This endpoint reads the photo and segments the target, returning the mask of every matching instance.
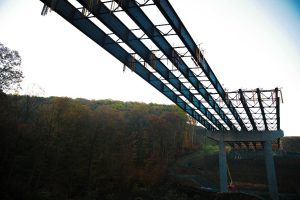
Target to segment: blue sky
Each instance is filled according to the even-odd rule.
[[[299,91],[300,79],[300,37],[300,1],[295,0],[186,0],[172,0],[171,3],[197,43],[201,43],[206,50],[205,55],[211,67],[224,87],[229,90],[262,88],[267,89],[278,87],[282,88],[284,103],[281,107],[282,128],[286,135],[300,135],[297,129],[297,115],[300,111],[298,104],[300,97]],[[67,96],[75,98],[80,97],[91,99],[114,99],[118,100],[163,103],[171,103],[170,101],[129,70],[123,73],[123,65],[77,30],[54,13],[51,13],[45,17],[41,17],[42,2],[35,0],[0,0],[0,42],[11,48],[19,51],[23,60],[23,68],[25,77],[23,85],[23,93],[30,92],[30,87],[34,84],[42,88],[45,92],[45,96]]]
[[[277,26],[287,38],[295,47],[295,48],[299,48],[300,40],[300,36],[299,38],[300,32],[300,1],[298,0],[287,0],[283,1],[277,0],[269,0],[265,1],[261,1],[260,3],[264,10],[265,10],[269,13],[269,17],[273,19]]]

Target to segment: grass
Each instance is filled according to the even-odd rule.
[[[201,151],[203,151],[203,153],[210,154],[217,153],[219,151],[219,147],[216,145],[209,144],[205,145]]]

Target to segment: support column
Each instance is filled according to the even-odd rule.
[[[264,142],[264,146],[265,162],[267,176],[268,184],[269,194],[272,200],[277,200],[279,199],[278,195],[278,191],[277,184],[275,168],[273,156],[272,147],[272,141],[270,140],[268,140]]]
[[[228,192],[228,182],[227,171],[227,167],[226,154],[224,141],[223,136],[223,134],[221,138],[219,141],[219,165],[220,183],[220,192]]]

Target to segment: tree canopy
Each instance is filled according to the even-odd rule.
[[[196,145],[191,144],[192,138],[190,125],[186,123],[187,118],[184,112],[174,105],[164,105],[104,100],[93,100],[52,97],[47,98],[28,96],[7,95],[0,99],[0,188],[1,199],[128,199],[132,199],[136,196],[140,196],[145,187],[149,188],[159,184],[167,175],[167,168],[174,162],[175,158],[192,150]],[[156,197],[145,199],[161,199]]]
[[[20,84],[23,78],[23,73],[21,69],[21,58],[17,50],[12,50],[0,43],[0,91],[8,92],[20,88]]]

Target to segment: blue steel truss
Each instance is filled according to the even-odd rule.
[[[173,28],[187,48],[194,58],[198,64],[203,70],[225,103],[239,124],[242,129],[243,130],[247,130],[243,122],[231,102],[226,100],[226,94],[223,88],[215,75],[210,67],[208,63],[192,38],[182,22],[171,5],[168,0],[153,0],[156,5],[161,12],[165,17],[169,23]]]
[[[133,50],[142,58],[166,80],[175,88],[210,120],[219,130],[226,130],[226,129],[197,98],[191,92],[155,55],[140,41],[124,23],[120,20],[103,4],[97,4],[97,0],[91,0],[89,3],[85,0],[78,0],[83,6],[88,8],[94,16],[104,24],[108,28],[112,31],[126,44]]]
[[[132,61],[132,55],[125,50],[98,27],[92,22],[89,19],[82,17],[82,13],[77,10],[72,4],[67,1],[63,0],[58,1],[53,5],[51,0],[41,0],[44,4],[50,7],[66,20],[91,39],[107,51],[125,65],[129,66],[134,65],[134,72],[146,81],[172,101],[182,109],[197,120],[199,122],[206,128],[209,130],[216,130],[211,124],[200,115],[168,87],[148,70],[140,63],[136,60]]]
[[[261,94],[260,94],[261,92],[259,88],[258,87],[256,91],[258,99],[260,108],[262,115],[265,129],[268,130],[269,130],[267,123],[266,117],[263,104],[262,101]]]
[[[96,0],[75,0],[84,7],[77,8],[71,3],[67,0],[41,0],[46,6],[50,7],[66,20],[107,51],[112,55],[163,94],[200,123],[209,130],[232,130],[236,131],[240,129],[244,131],[280,130],[280,116],[279,109],[280,99],[278,94],[280,90],[277,88],[274,90],[260,90],[225,92],[204,57],[170,4],[167,0],[151,0],[147,0],[144,4],[140,4],[135,0],[114,0],[103,2]],[[177,53],[175,48],[181,47],[172,47],[165,37],[167,34],[162,33],[153,23],[140,7],[149,5],[156,5],[174,31],[183,43],[196,64],[200,67],[210,83],[214,88],[217,93],[210,93],[197,77],[191,67],[188,66],[182,58],[187,54],[181,55]],[[138,37],[133,33],[133,29],[129,29],[113,12],[124,11],[137,25],[143,33],[143,37]],[[145,34],[159,49],[164,54],[161,56],[156,56],[142,40]],[[117,41],[90,20],[91,17],[96,18],[119,38]],[[176,67],[180,75],[178,76],[163,61],[163,55]],[[134,55],[120,45],[121,42],[125,44],[141,59],[136,59]],[[117,3],[118,7],[109,9],[105,4],[106,2]],[[213,94],[218,94],[220,98],[214,99]],[[147,68],[146,63],[151,66],[151,70]],[[218,99],[221,99],[223,103],[217,103]],[[45,14],[45,6],[41,14]],[[202,96],[202,100],[196,96]],[[224,110],[230,110],[226,114]],[[182,81],[182,75],[185,81]],[[210,112],[212,109],[215,113]],[[238,141],[236,144],[241,145]]]
[[[174,60],[173,48],[168,42],[162,35],[161,33],[152,22],[144,13],[136,2],[131,0],[123,0],[121,1],[116,1],[123,9],[127,14],[144,32],[155,44],[166,56],[179,70],[184,76],[193,86],[206,101],[215,111],[222,119],[228,126],[232,130],[237,130],[237,128],[233,125],[231,121],[209,93],[198,79],[190,69],[180,57],[176,57]]]
[[[280,103],[279,92],[282,92],[277,88],[271,90],[263,90],[259,89],[251,90],[241,90],[241,89],[237,91],[227,92],[228,98],[233,104],[233,105],[241,117],[246,126],[248,130],[255,131],[273,131],[280,130],[280,116],[279,105]]]
[[[240,88],[239,90],[240,100],[248,117],[248,119],[249,119],[254,131],[257,131],[257,128],[254,120],[250,110],[248,106],[247,102],[243,94],[243,92]]]

